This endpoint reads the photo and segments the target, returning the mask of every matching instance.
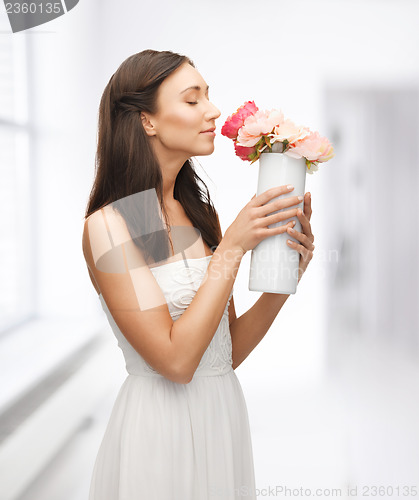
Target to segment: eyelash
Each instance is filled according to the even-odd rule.
[[[187,102],[187,104],[193,105],[197,105],[199,103],[197,102]],[[209,97],[205,97],[208,99],[209,101]]]

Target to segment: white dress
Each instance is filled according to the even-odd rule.
[[[119,391],[94,465],[90,488],[89,500],[233,500],[241,499],[256,500],[253,454],[247,409],[241,386],[232,366],[232,347],[227,312],[233,289],[215,335],[203,356],[191,382],[187,384],[175,383],[156,372],[130,345],[117,326],[102,296],[98,296],[124,356],[128,375]],[[172,319],[176,321],[189,305],[199,287],[211,256],[201,258],[176,261],[151,269],[165,296]]]

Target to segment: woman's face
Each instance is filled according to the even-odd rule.
[[[184,63],[163,81],[158,90],[157,98],[158,112],[154,115],[145,114],[149,120],[148,124],[143,120],[144,127],[151,138],[157,154],[164,159],[166,155],[177,156],[182,163],[192,156],[209,155],[214,151],[214,135],[203,132],[216,126],[215,121],[221,114],[217,107],[209,101],[207,85],[198,71],[188,63]],[[194,89],[189,87],[200,87],[200,89]]]

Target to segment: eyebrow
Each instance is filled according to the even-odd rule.
[[[189,87],[181,92],[180,94],[181,94],[187,91],[187,90],[194,89],[200,91],[201,89],[201,87],[196,85],[197,86],[193,86]],[[209,84],[206,89],[207,92],[209,89]]]

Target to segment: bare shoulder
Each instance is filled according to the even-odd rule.
[[[107,206],[91,214],[85,221],[83,231],[83,253],[90,273],[97,285],[96,290],[100,289],[103,296],[116,303],[120,297],[126,294],[126,290],[135,286],[133,282],[134,278],[139,279],[140,274],[149,284],[153,278],[150,272],[148,273],[147,265],[142,252],[134,242],[123,217],[111,207]]]
[[[103,255],[125,242],[129,242],[131,238],[127,225],[123,217],[109,205],[97,210],[87,217],[84,223],[82,239],[83,252],[89,267]]]
[[[100,293],[116,324],[127,340],[149,365],[161,374],[171,380],[183,382],[185,378],[181,371],[170,340],[170,334],[173,323],[163,291],[143,258],[141,250],[135,245],[122,216],[112,209],[105,207],[93,213],[85,220],[83,234],[83,249],[88,267]]]

